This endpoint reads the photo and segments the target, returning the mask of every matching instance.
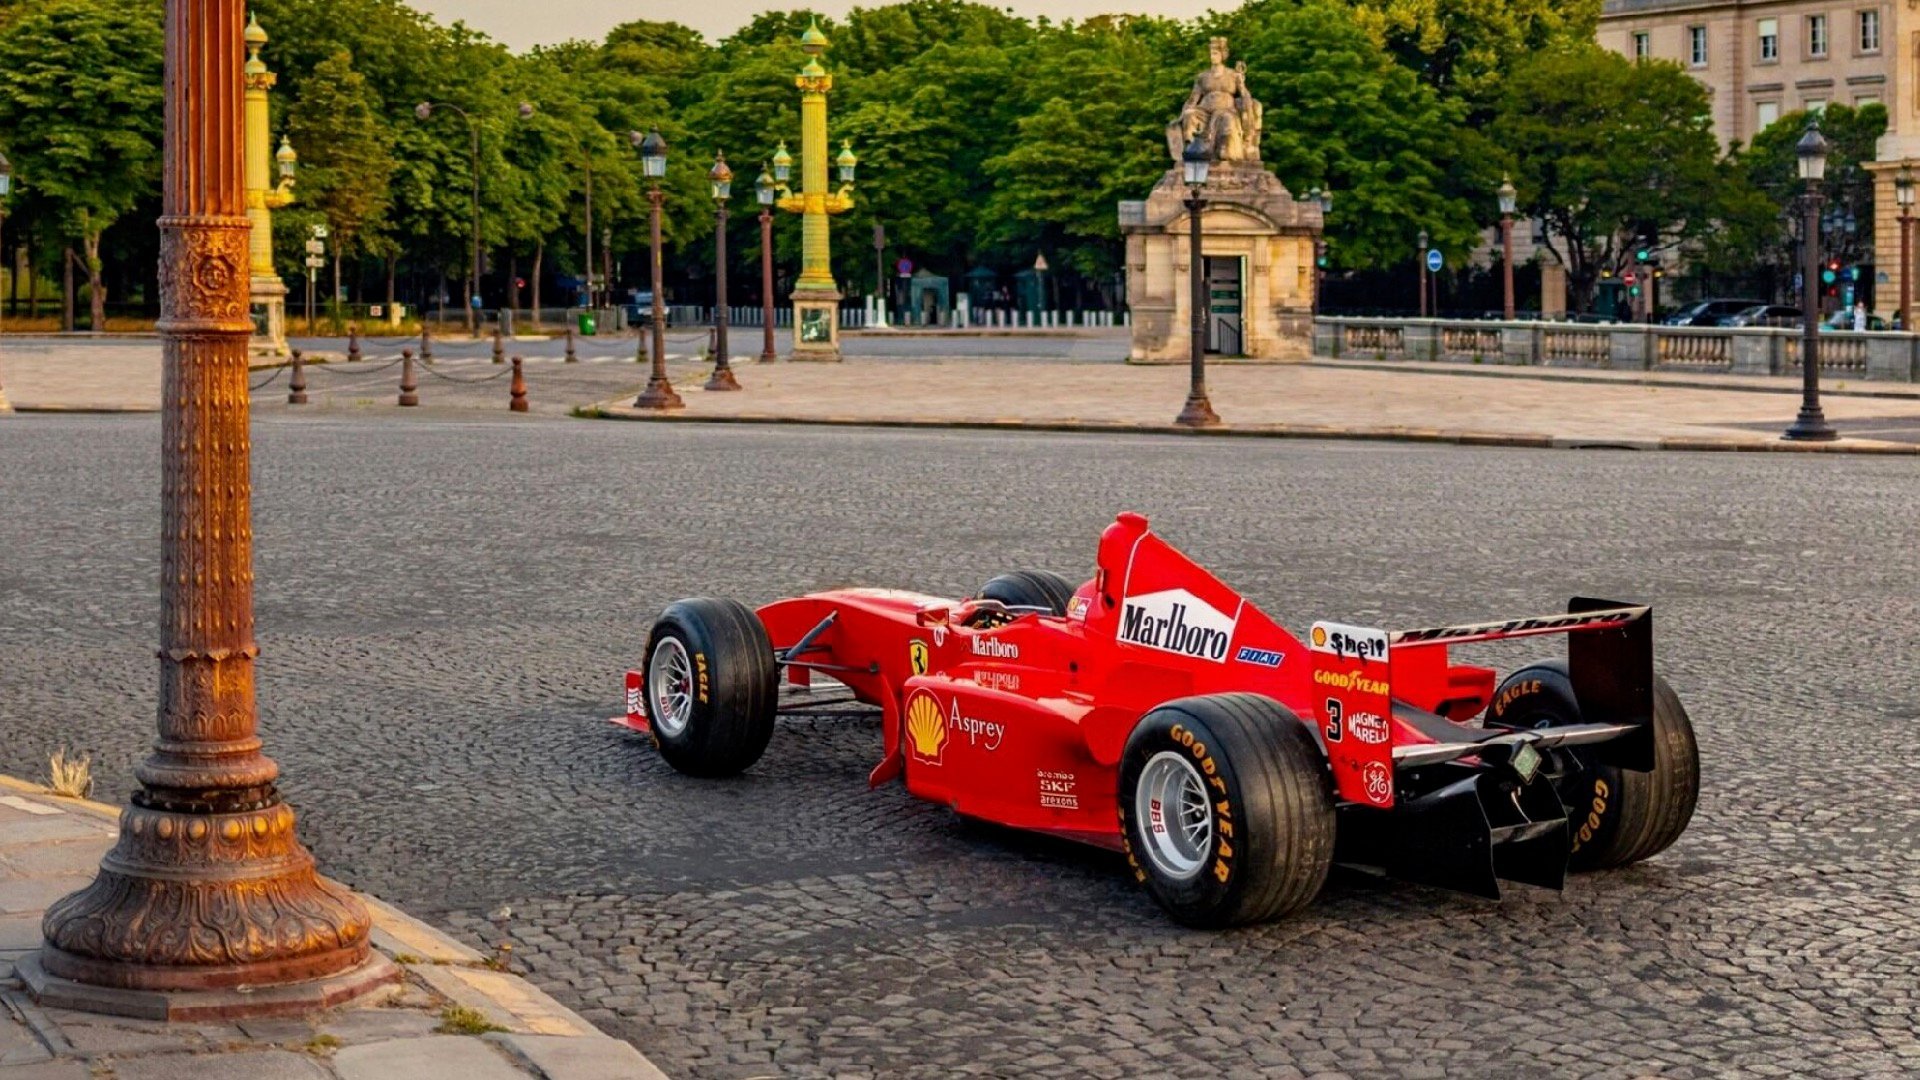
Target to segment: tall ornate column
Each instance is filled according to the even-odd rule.
[[[268,94],[278,77],[267,69],[259,54],[270,38],[254,19],[249,19],[244,38],[249,54],[245,66],[245,180],[247,213],[252,225],[250,244],[250,300],[256,328],[251,348],[256,355],[285,356],[289,352],[285,332],[286,287],[277,274],[273,263],[272,210],[291,204],[292,167],[296,158],[293,148],[284,139],[277,155],[271,153]],[[276,187],[272,173],[276,160],[284,174]]]
[[[792,360],[839,360],[838,312],[841,295],[833,278],[830,260],[830,216],[852,209],[851,178],[854,160],[850,149],[844,149],[839,160],[844,183],[838,191],[829,190],[827,100],[834,81],[819,60],[829,41],[813,23],[799,40],[809,59],[794,81],[801,94],[801,194],[795,195],[784,188],[786,166],[784,146],[776,157],[776,169],[783,184],[777,204],[781,209],[802,214],[802,270],[792,294],[794,334]]]
[[[317,876],[313,859],[296,838],[293,812],[274,787],[278,767],[262,753],[256,730],[249,467],[248,320],[249,227],[243,165],[242,0],[167,0],[163,211],[159,271],[163,352],[162,559],[158,739],[136,772],[140,785],[121,817],[119,837],[90,886],[51,905],[43,921],[45,948],[20,966],[31,989],[46,1003],[175,1019],[301,1011],[342,1000],[394,978],[392,965],[369,951],[370,912],[350,891]]]

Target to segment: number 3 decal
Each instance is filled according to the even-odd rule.
[[[1338,699],[1328,698],[1325,705],[1327,720],[1325,730],[1325,737],[1328,742],[1341,742],[1343,735],[1343,709],[1342,704]]]

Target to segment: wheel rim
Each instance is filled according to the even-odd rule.
[[[1148,761],[1135,788],[1135,815],[1149,860],[1161,874],[1179,881],[1197,876],[1210,853],[1213,829],[1211,809],[1202,776],[1185,754],[1163,750]]]
[[[649,701],[652,725],[665,736],[677,736],[685,730],[691,717],[693,702],[692,666],[686,648],[675,636],[663,636],[658,641],[649,662]]]

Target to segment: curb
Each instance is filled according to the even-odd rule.
[[[752,424],[957,430],[1002,430],[1108,434],[1175,435],[1196,437],[1353,440],[1540,449],[1605,449],[1685,452],[1812,453],[1888,456],[1920,456],[1920,445],[1844,440],[1827,443],[1762,442],[1702,437],[1665,437],[1654,439],[1555,436],[1544,434],[1516,434],[1387,427],[1322,427],[1307,425],[1245,425],[1195,429],[1175,424],[1152,424],[1118,421],[1042,421],[1015,419],[973,420],[926,420],[840,416],[799,417],[771,414],[690,415],[683,413],[652,414],[608,401],[582,408],[573,414],[586,418],[661,423],[714,424]]]
[[[373,912],[372,944],[376,950],[447,1000],[479,1010],[504,1031],[488,1037],[553,1080],[617,1075],[642,1080],[666,1076],[636,1048],[607,1034],[520,975],[492,968],[482,954],[440,930],[367,893],[353,890]],[[49,799],[107,820],[118,821],[121,809],[94,800],[57,795],[45,786],[0,773],[0,790]]]
[[[1703,376],[1676,372],[1672,378],[1653,378],[1655,373],[1631,368],[1620,377],[1607,378],[1584,369],[1525,364],[1493,364],[1475,365],[1441,361],[1393,361],[1349,360],[1317,355],[1310,360],[1269,362],[1274,364],[1287,363],[1333,370],[1351,370],[1405,372],[1484,378],[1532,380],[1540,382],[1728,391],[1796,396],[1802,392],[1800,387],[1742,384],[1739,380],[1754,377],[1734,374]],[[1920,387],[1905,389],[1895,387],[1849,388],[1836,389],[1826,385],[1823,378],[1821,396],[1901,400],[1920,399]]]
[[[94,415],[147,414],[160,412],[160,406],[128,405],[49,405],[30,403],[15,403],[12,411],[18,413]]]

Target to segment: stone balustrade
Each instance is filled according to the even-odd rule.
[[[1799,373],[1802,332],[1799,328],[1709,328],[1630,324],[1323,316],[1315,322],[1315,355],[1339,359],[1584,367],[1605,369],[1722,372],[1739,375],[1790,375]],[[1835,374],[1882,381],[1920,382],[1920,333],[1839,331],[1820,334],[1822,370]]]

